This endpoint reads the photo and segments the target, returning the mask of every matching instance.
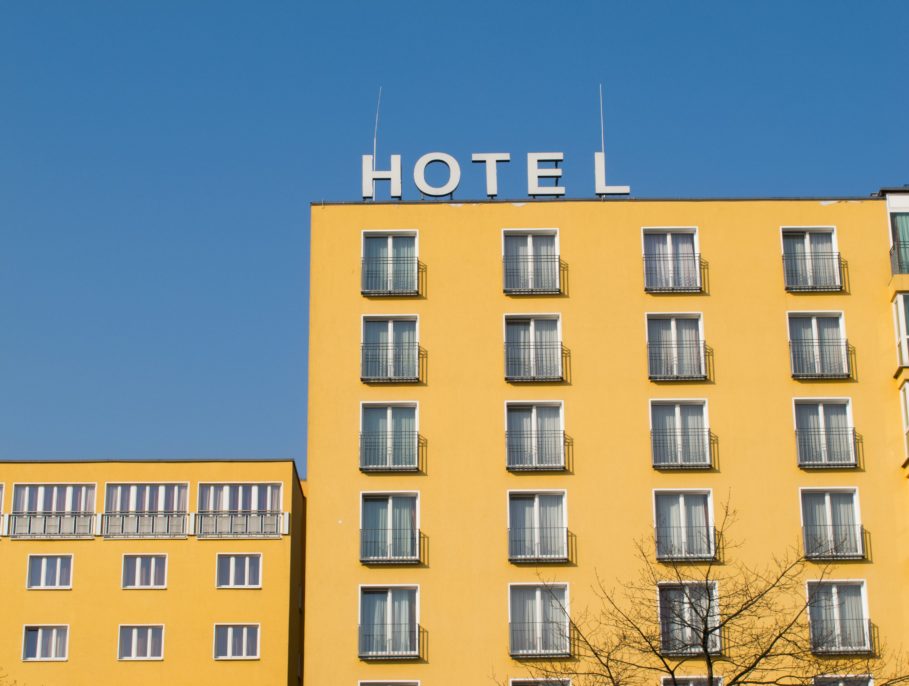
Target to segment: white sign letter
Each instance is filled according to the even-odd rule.
[[[485,163],[486,187],[486,194],[490,197],[494,197],[498,194],[497,179],[497,162],[510,162],[510,154],[506,153],[474,153],[472,156],[472,162],[477,163],[481,162]]]
[[[602,152],[595,152],[595,195],[630,194],[630,186],[606,186],[606,173],[605,154]]]
[[[557,167],[549,168],[539,168],[539,162],[559,162],[563,160],[563,153],[559,152],[552,153],[527,153],[528,195],[549,195],[560,196],[565,194],[565,188],[561,186],[542,186],[539,182],[541,178],[560,178],[562,174],[562,169]]]
[[[451,194],[459,185],[461,172],[459,164],[452,156],[441,152],[432,152],[424,155],[418,159],[414,167],[414,181],[419,191],[426,195],[439,197]],[[449,171],[449,180],[441,186],[437,187],[429,185],[425,178],[426,167],[433,162],[440,162],[447,166]]]
[[[394,198],[401,198],[402,194],[401,169],[401,155],[391,155],[390,169],[386,171],[373,169],[373,155],[362,155],[362,197],[365,199],[374,197],[375,180],[390,180],[390,195]]]

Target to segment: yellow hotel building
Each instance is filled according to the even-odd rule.
[[[909,186],[859,198],[313,203],[312,215],[305,681],[310,684],[447,686],[457,684],[534,683],[533,661],[568,655],[573,649],[557,625],[598,607],[592,588],[598,575],[611,584],[638,577],[635,541],[646,541],[660,562],[722,559],[755,566],[795,546],[818,568],[835,565],[818,590],[832,614],[811,616],[812,646],[817,653],[871,653],[878,639],[898,651],[909,629],[909,594],[904,592],[909,559],[905,382],[909,376]],[[737,513],[734,535],[741,545],[725,552],[715,535],[718,514],[728,503]],[[660,600],[671,604],[671,590],[660,588]]]
[[[305,508],[300,482],[292,461],[214,461],[134,462],[108,461],[100,462],[0,462],[0,683],[22,686],[96,686],[103,683],[145,686],[205,684],[232,685],[266,684],[297,686],[302,676],[302,602]]]

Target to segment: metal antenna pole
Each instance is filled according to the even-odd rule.
[[[382,91],[382,85],[379,86],[377,105],[375,118],[372,163],[372,171],[375,172],[377,149],[377,138]],[[373,200],[375,197],[375,179],[372,182]]]

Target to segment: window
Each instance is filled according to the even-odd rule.
[[[898,364],[901,366],[909,366],[909,293],[898,293],[894,301],[894,315],[896,334],[896,340],[898,356]]]
[[[360,605],[359,656],[366,659],[410,658],[418,656],[417,588],[399,587],[387,588],[365,587],[361,589]]]
[[[30,661],[66,660],[68,652],[68,626],[26,626],[24,630],[23,660]]]
[[[72,555],[30,555],[28,559],[27,582],[27,589],[70,589],[72,585]]]
[[[848,378],[849,372],[848,351],[841,314],[806,314],[789,314],[789,327],[792,373],[793,378]]]
[[[892,239],[891,258],[892,270],[894,274],[898,274],[909,273],[909,213],[901,212],[895,212],[890,214],[891,222],[891,235]]]
[[[95,484],[22,484],[14,486],[13,505],[10,520],[10,536],[24,538],[72,538],[91,537],[93,533],[94,505]]]
[[[805,467],[852,467],[856,466],[855,433],[852,423],[849,402],[844,400],[815,401],[811,400],[796,400],[795,405],[795,419],[799,466]]]
[[[558,235],[554,232],[517,232],[507,231],[504,236],[504,292],[512,294],[556,294],[560,292],[560,268],[558,248]]]
[[[871,650],[869,626],[865,611],[864,582],[814,582],[808,584],[810,635],[812,650],[817,653],[866,653]]]
[[[711,467],[710,438],[706,414],[706,404],[702,401],[687,401],[677,402],[655,401],[651,403],[651,438],[653,467],[660,469],[691,468],[707,468]]]
[[[105,511],[102,517],[102,534],[107,537],[165,537],[186,536],[187,484],[129,483],[107,484],[106,490]]]
[[[562,351],[559,320],[557,316],[528,318],[514,317],[506,317],[505,342],[505,379],[512,381],[555,381],[562,380]]]
[[[676,676],[674,685],[672,677],[662,677],[661,682],[662,686],[707,686],[708,681],[706,676],[700,677],[683,677]],[[713,677],[713,686],[722,686],[722,677]]]
[[[363,321],[363,331],[361,379],[368,382],[391,381],[419,381],[419,349],[417,333],[417,320],[413,318],[400,319],[370,318]]]
[[[253,554],[217,554],[217,588],[261,588],[261,553]]]
[[[509,403],[506,409],[506,465],[509,470],[560,470],[565,468],[564,433],[562,426],[562,404],[537,404],[527,405]]]
[[[658,589],[661,632],[661,651],[667,655],[690,654],[703,654],[705,645],[709,653],[720,653],[719,615],[717,587],[716,582],[692,582],[675,584],[660,584]]]
[[[783,260],[785,288],[790,291],[836,291],[841,290],[840,257],[837,251],[833,229],[828,228],[783,229]]]
[[[694,229],[663,230],[659,229],[644,229],[644,256],[645,290],[649,292],[697,292],[701,290],[700,275],[700,261],[696,243],[696,233]]]
[[[659,315],[647,315],[647,329],[649,378],[653,380],[697,380],[706,378],[705,349],[701,327],[701,316],[694,314],[681,316]]]
[[[514,656],[562,656],[570,654],[569,631],[569,621],[567,611],[567,585],[512,585],[510,589],[510,653]]]
[[[509,559],[513,561],[563,561],[568,559],[565,497],[565,493],[509,493]]]
[[[864,553],[863,531],[859,522],[856,491],[852,490],[834,491],[824,491],[804,490],[801,495],[802,518],[804,530],[804,542],[805,556],[812,559],[861,559]]]
[[[510,682],[510,686],[571,686],[570,680],[564,679],[540,679],[538,680],[513,680]]]
[[[199,484],[199,508],[196,531],[197,537],[276,537],[282,534],[282,488],[280,483],[228,483],[224,484]]]
[[[118,658],[122,660],[158,660],[163,659],[163,639],[164,627],[160,625],[152,626],[120,626],[119,635]]]
[[[415,233],[396,233],[363,233],[363,252],[361,292],[365,295],[418,295],[418,265]]]
[[[709,492],[680,491],[682,492],[656,492],[655,497],[656,521],[656,549],[657,559],[673,560],[682,559],[712,559],[715,555],[715,536],[712,524],[712,511]]]
[[[122,587],[126,589],[162,589],[166,587],[166,577],[167,559],[165,555],[124,555],[123,564]]]
[[[417,496],[413,494],[394,494],[390,495],[364,495],[362,499],[361,549],[360,560],[366,562],[419,562],[419,540]]]
[[[259,643],[260,633],[258,624],[217,624],[215,628],[215,659],[219,660],[240,659],[259,659]]]
[[[416,418],[417,414],[415,405],[363,405],[362,410],[360,445],[360,468],[364,471],[410,471],[418,469],[418,436]]]

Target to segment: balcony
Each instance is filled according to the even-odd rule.
[[[893,245],[890,251],[892,274],[909,274],[909,242],[905,241],[894,241]]]
[[[845,339],[830,340],[806,339],[790,342],[791,366],[792,377],[796,379],[847,379],[851,376],[848,343]]]
[[[648,376],[651,381],[698,381],[707,379],[706,352],[706,347],[703,341],[691,342],[648,342]]]
[[[693,525],[691,526],[659,526],[655,528],[656,558],[661,561],[707,561],[716,559],[716,532],[714,527]]]
[[[699,631],[688,627],[683,623],[668,627],[664,625],[662,629],[660,652],[662,656],[673,657],[697,656],[705,654],[701,638],[707,638],[708,651],[712,656],[721,654],[721,642],[718,628],[712,628],[709,636],[701,636]],[[684,634],[693,634],[688,636]]]
[[[360,529],[360,561],[367,564],[418,564],[420,560],[420,530],[407,528],[395,529],[382,528],[380,529]]]
[[[568,561],[568,531],[566,527],[517,527],[508,529],[509,552],[508,556],[510,562],[563,562]]]
[[[366,343],[361,345],[361,380],[368,383],[411,383],[420,381],[419,367],[420,355],[420,349],[418,343]]]
[[[196,514],[196,526],[195,530],[197,538],[276,538],[282,535],[283,512],[277,511],[263,511],[201,511]]]
[[[519,295],[556,295],[562,293],[561,280],[561,271],[563,267],[558,255],[536,255],[532,256],[507,256],[503,258],[503,266],[504,280],[503,289],[506,294]]]
[[[853,428],[827,428],[825,429],[797,429],[796,433],[798,456],[798,465],[803,468],[853,468],[857,466],[856,434]]]
[[[566,469],[565,458],[565,436],[562,430],[533,430],[531,431],[506,431],[506,468],[510,471],[560,471]]]
[[[415,471],[419,470],[418,459],[418,444],[419,438],[416,431],[383,431],[379,432],[364,432],[360,434],[360,470],[365,472],[400,471]]]
[[[13,538],[28,539],[37,539],[41,538],[54,539],[91,538],[94,534],[94,513],[80,512],[52,513],[36,512],[20,512],[9,515],[9,536]]]
[[[701,268],[701,262],[699,253],[684,255],[647,255],[643,256],[645,291],[651,293],[697,293],[702,291]]]
[[[711,451],[711,432],[707,429],[666,429],[651,431],[652,466],[656,469],[666,470],[677,469],[708,469],[712,468]]]
[[[563,366],[563,357],[568,353],[560,343],[529,343],[505,342],[505,380],[513,382],[559,382],[564,380]]]
[[[181,538],[187,536],[187,512],[109,512],[101,515],[102,535],[106,538]]]
[[[785,289],[790,292],[834,292],[842,290],[842,264],[839,252],[812,252],[804,255],[783,255],[783,264]]]
[[[419,641],[419,625],[412,623],[401,624],[359,625],[358,655],[361,660],[411,660],[420,658]]]
[[[525,622],[510,622],[510,643],[509,652],[512,657],[524,659],[534,658],[568,657],[572,654],[569,637],[569,625],[567,618],[559,621]]]
[[[870,621],[863,619],[830,619],[822,621],[809,621],[811,651],[818,655],[839,654],[872,654],[872,627]],[[828,611],[833,615],[833,607]]]
[[[814,560],[860,560],[865,558],[864,531],[862,525],[834,525],[813,525],[803,527],[803,537],[805,557]]]
[[[362,259],[361,274],[361,294],[368,296],[412,296],[419,295],[419,275],[421,266],[416,257],[366,257]]]

